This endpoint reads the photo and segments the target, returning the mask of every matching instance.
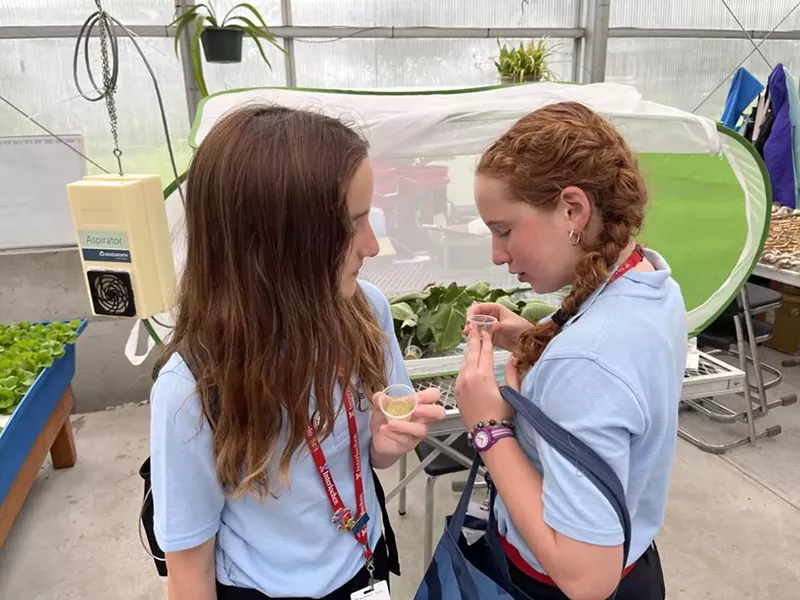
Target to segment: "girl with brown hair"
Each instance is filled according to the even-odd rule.
[[[188,174],[186,205],[187,258],[180,284],[177,321],[152,392],[151,445],[155,535],[167,558],[169,600],[320,598],[350,600],[352,594],[372,585],[387,586],[390,567],[390,524],[385,519],[386,539],[381,527],[382,491],[372,469],[385,469],[427,436],[427,424],[445,416],[435,390],[418,393],[418,406],[410,422],[390,421],[371,407],[387,384],[410,383],[394,333],[389,303],[377,288],[357,278],[364,260],[379,253],[369,219],[372,196],[372,176],[366,141],[338,120],[315,113],[270,106],[249,106],[234,111],[218,121],[197,149]]]
[[[602,600],[618,589],[616,600],[662,600],[665,596],[664,578],[654,539],[662,526],[677,430],[678,407],[686,359],[687,329],[683,297],[664,259],[651,249],[641,250],[634,238],[643,224],[647,192],[633,152],[610,123],[581,104],[560,102],[528,114],[485,150],[477,166],[476,201],[481,217],[493,233],[493,262],[505,265],[537,293],[550,293],[572,286],[558,311],[534,326],[495,303],[472,306],[472,314],[490,314],[498,319],[491,337],[472,330],[455,392],[460,412],[497,490],[496,520],[511,582],[520,590],[534,599]],[[539,437],[527,422],[513,417],[511,408],[501,397],[494,376],[493,345],[513,352],[505,379],[550,418],[600,455],[622,481],[632,524],[629,564],[623,565],[623,528],[616,512],[591,480]]]

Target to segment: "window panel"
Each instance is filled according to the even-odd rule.
[[[281,4],[280,0],[260,0],[254,1],[250,0],[249,4],[256,8],[268,26],[277,26],[282,24]],[[218,19],[222,19],[229,10],[235,6],[241,3],[242,0],[215,0],[212,4]],[[252,13],[247,10],[238,9],[233,15],[243,15],[254,21]]]
[[[499,51],[495,39],[352,39],[314,43],[299,40],[294,44],[298,86],[343,89],[465,87],[496,84],[499,80],[493,61]],[[553,39],[549,42],[558,48],[550,61],[550,67],[563,80],[571,79],[573,40]],[[521,40],[507,40],[512,44]]]
[[[634,85],[643,95],[645,99],[690,111],[694,110],[737,66],[753,48],[749,40],[687,39],[617,39],[609,39],[605,80]],[[780,62],[795,73],[800,69],[800,41],[768,41],[760,48],[773,66]],[[702,115],[716,119],[720,119],[731,81],[727,79],[713,94],[697,112]],[[765,85],[771,69],[756,52],[743,65]]]
[[[0,87],[7,98],[54,132],[60,134],[80,133],[84,135],[84,146],[88,156],[110,171],[116,170],[108,116],[104,102],[88,102],[79,96],[72,79],[72,61],[74,41],[69,39],[34,39],[30,40],[0,40]],[[168,159],[165,138],[154,89],[145,66],[128,39],[119,40],[120,69],[116,102],[119,118],[118,130],[125,170],[129,172],[155,172],[161,175],[165,185],[174,179]],[[189,123],[181,66],[169,38],[141,38],[139,42],[157,77],[164,102],[179,169],[185,167],[190,154],[187,139]],[[0,104],[0,136],[45,134],[38,127],[4,104]],[[91,48],[96,76],[101,77],[98,42]],[[87,90],[90,86],[83,74],[80,80]],[[89,173],[97,172],[95,167],[88,165]]]
[[[711,29],[739,29],[739,26],[720,0],[671,0],[667,2],[657,2],[641,0],[616,0],[611,4],[610,27],[671,28]],[[789,12],[796,3],[788,0],[729,0],[728,4],[739,20],[749,30],[772,30]],[[791,30],[800,29],[800,8],[779,26],[779,30]]]
[[[384,26],[408,27],[574,27],[576,22],[575,8],[577,0],[445,0],[427,1],[405,0],[292,0],[293,25],[324,26],[330,25],[364,27]]]
[[[96,9],[95,3],[90,0],[79,2],[63,0],[3,0],[0,4],[0,26],[68,25],[81,25]],[[103,0],[102,6],[108,13],[126,25],[156,25],[169,23],[172,19],[175,4],[173,0]]]

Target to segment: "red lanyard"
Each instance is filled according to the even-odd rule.
[[[614,272],[610,277],[606,285],[610,284],[621,277],[644,260],[644,251],[638,243],[631,254]],[[559,327],[564,327],[569,319],[564,313],[562,309],[558,309],[551,317],[551,321]]]
[[[620,265],[612,275],[611,275],[608,284],[618,279],[642,262],[644,258],[644,252],[640,245],[636,244],[634,250],[624,263]]]
[[[345,505],[335,485],[324,455],[317,438],[313,420],[310,420],[306,432],[306,440],[317,468],[330,503],[334,513],[331,521],[337,524],[337,529],[351,531],[358,542],[364,546],[364,554],[368,567],[371,566],[372,552],[369,546],[367,523],[369,519],[367,512],[362,476],[362,469],[360,449],[353,397],[349,387],[342,396],[347,417],[350,440],[354,479],[354,484],[357,506],[357,517],[353,518],[351,512]]]

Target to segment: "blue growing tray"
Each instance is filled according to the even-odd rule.
[[[40,373],[0,433],[0,505],[3,502],[36,440],[46,424],[59,400],[68,387],[75,373],[75,344],[66,344],[64,355],[55,360],[53,364]],[[81,324],[77,330],[79,336],[87,326],[87,319],[80,319]]]

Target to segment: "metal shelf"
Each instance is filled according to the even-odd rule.
[[[443,435],[463,431],[463,426],[458,409],[455,403],[455,382],[462,360],[462,355],[447,357],[406,361],[410,375],[415,368],[412,378],[415,387],[419,390],[435,387],[441,390],[441,404],[445,405],[446,413],[444,421],[430,426],[430,435]],[[715,397],[740,392],[744,384],[744,374],[741,370],[701,351],[698,369],[685,371],[681,400],[686,400],[709,397]],[[507,351],[497,351],[495,355],[496,372],[500,381],[509,355]]]
[[[754,269],[753,274],[763,278],[793,286],[800,286],[800,273],[764,263],[758,263]]]

